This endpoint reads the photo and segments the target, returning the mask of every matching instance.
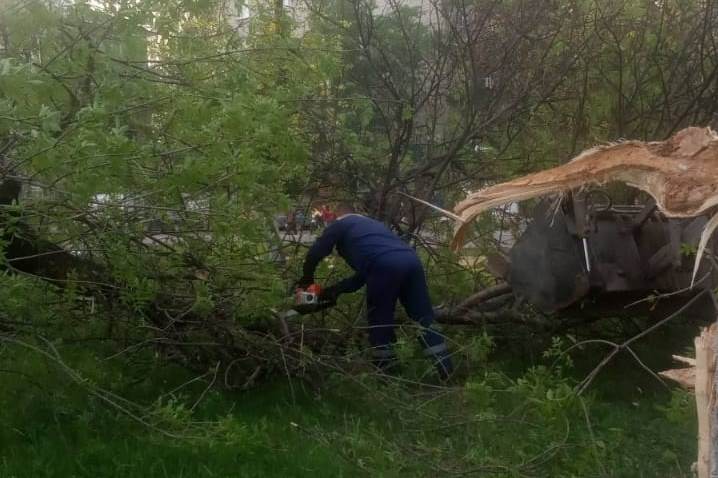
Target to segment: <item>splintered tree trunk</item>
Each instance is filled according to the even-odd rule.
[[[715,443],[718,436],[716,428],[716,383],[715,376],[716,368],[715,364],[716,354],[716,323],[710,327],[703,329],[700,336],[695,338],[696,360],[696,373],[695,392],[698,420],[698,450],[697,473],[698,478],[710,478],[718,476],[718,472]]]
[[[716,349],[718,342],[716,335],[718,331],[718,322],[702,330],[700,335],[695,338],[695,345],[696,355],[695,360],[686,357],[674,356],[675,360],[691,366],[687,368],[673,369],[658,373],[663,377],[673,380],[685,388],[695,392],[698,424],[698,455],[695,470],[698,478],[718,478],[718,410],[716,403],[718,380],[716,380]]]

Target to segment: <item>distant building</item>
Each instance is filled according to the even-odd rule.
[[[435,16],[435,7],[430,0],[375,0],[376,5],[374,11],[375,15],[385,15],[390,14],[396,5],[415,8],[419,10],[422,23],[428,25],[433,24],[438,20]],[[251,20],[257,13],[257,3],[250,1],[244,2],[234,2],[226,6],[229,23],[241,33],[248,34],[248,28]],[[310,13],[306,2],[302,0],[283,0],[282,7],[285,13],[290,16],[295,23],[295,32],[300,34],[306,30]]]

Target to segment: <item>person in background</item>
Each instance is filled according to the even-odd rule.
[[[295,234],[296,232],[296,220],[295,215],[293,211],[289,211],[287,215],[287,223],[286,230],[288,234]]]
[[[369,340],[372,347],[373,363],[385,372],[397,363],[393,345],[396,340],[394,313],[396,302],[400,301],[410,318],[421,326],[420,342],[426,356],[431,358],[441,379],[446,380],[453,371],[453,364],[443,336],[432,327],[434,316],[422,263],[414,250],[380,222],[355,212],[352,203],[340,203],[336,211],[339,215],[335,221],[329,224],[307,253],[303,268],[303,275],[297,284],[301,288],[314,283],[314,273],[319,262],[336,248],[337,252],[356,273],[352,276],[322,290],[320,300],[335,302],[339,295],[356,291],[366,284],[367,313],[369,325]]]
[[[313,230],[317,230],[323,227],[324,225],[323,217],[321,211],[318,209],[313,209],[312,214],[312,228]]]
[[[299,235],[305,228],[305,214],[303,210],[301,209],[297,209],[294,214],[297,232]]]

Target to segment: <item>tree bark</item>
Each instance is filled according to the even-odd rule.
[[[716,415],[715,399],[716,395],[715,384],[715,347],[716,323],[707,328],[703,329],[700,336],[695,338],[696,360],[696,373],[695,394],[698,417],[698,450],[697,473],[698,478],[710,478],[715,475],[714,471],[716,467],[714,455],[716,433],[715,429]]]
[[[668,370],[658,373],[663,377],[673,380],[686,389],[694,390],[696,403],[698,427],[698,455],[696,465],[696,478],[714,478],[718,477],[718,425],[718,417],[716,405],[717,390],[716,369],[716,333],[718,329],[718,322],[702,330],[700,335],[695,338],[695,344],[696,356],[695,360],[689,358],[674,356],[675,360],[692,365],[686,368]]]

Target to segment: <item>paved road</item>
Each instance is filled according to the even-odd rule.
[[[300,233],[295,234],[291,234],[284,231],[277,230],[277,233],[283,242],[288,243],[294,243],[309,244],[313,243],[318,236],[317,232],[309,231],[305,230]]]

